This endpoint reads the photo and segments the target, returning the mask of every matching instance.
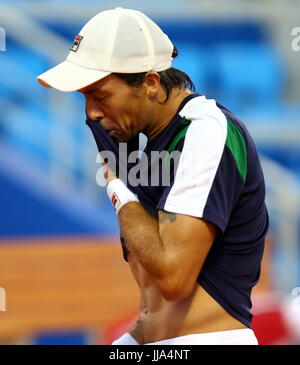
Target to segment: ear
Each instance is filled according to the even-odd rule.
[[[146,93],[150,98],[154,98],[157,97],[161,87],[160,82],[160,77],[158,73],[153,71],[150,71],[145,75],[143,85],[145,87]]]

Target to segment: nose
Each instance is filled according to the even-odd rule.
[[[99,108],[99,103],[97,104],[94,102],[92,98],[86,97],[86,111],[88,118],[94,120],[103,119],[104,115],[103,111]]]

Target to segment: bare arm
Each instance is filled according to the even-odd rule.
[[[158,221],[151,217],[139,203],[133,202],[124,206],[120,211],[118,216],[122,235],[126,242],[129,250],[148,273],[166,300],[176,300],[181,299],[188,295],[193,290],[197,277],[216,235],[217,230],[215,226],[198,218],[185,215],[159,211]]]

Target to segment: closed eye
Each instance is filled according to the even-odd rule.
[[[108,94],[107,96],[99,98],[95,98],[93,99],[99,102],[103,102],[102,103],[108,98]]]

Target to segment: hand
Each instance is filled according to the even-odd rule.
[[[111,181],[117,178],[117,177],[114,172],[110,169],[107,163],[106,163],[103,159],[101,163],[103,167],[104,180],[105,179],[107,185],[110,181]]]

